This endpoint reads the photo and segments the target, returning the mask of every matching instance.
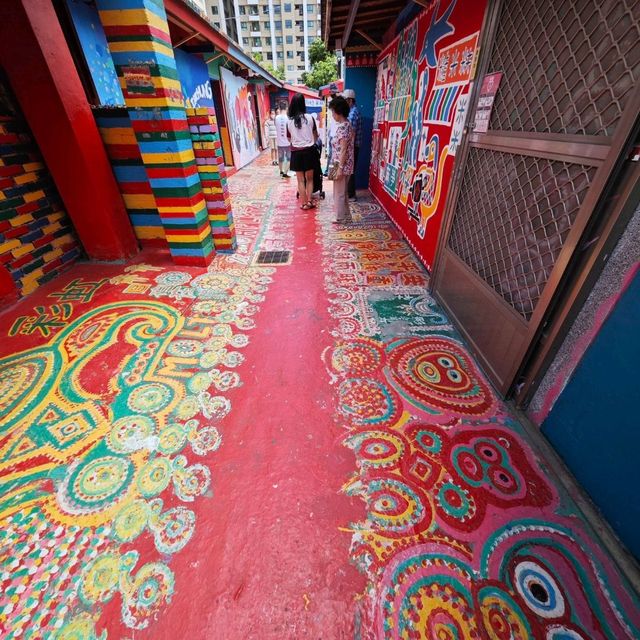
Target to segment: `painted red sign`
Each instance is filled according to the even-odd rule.
[[[494,101],[502,78],[502,72],[496,72],[485,76],[482,83],[474,120],[474,132],[479,133],[486,133],[488,129]]]

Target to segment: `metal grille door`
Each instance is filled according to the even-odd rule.
[[[487,133],[469,134],[456,189],[452,195],[452,211],[434,276],[434,291],[463,331],[498,388],[507,393],[535,337],[569,261],[583,233],[636,120],[640,103],[640,4],[634,0],[584,0],[551,3],[546,0],[503,0],[487,26],[491,54],[480,64],[484,74],[500,70],[503,74]]]

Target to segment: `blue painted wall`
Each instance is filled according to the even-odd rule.
[[[182,92],[186,107],[214,107],[213,96],[209,76],[209,72],[206,64],[200,57],[183,51],[179,49],[174,49],[175,62],[182,87]]]
[[[67,0],[69,11],[99,100],[101,106],[109,106],[124,105],[124,100],[114,65],[108,47],[105,34],[95,5],[88,4],[82,0]]]
[[[356,100],[363,122],[363,138],[356,170],[356,188],[367,188],[369,183],[369,170],[371,154],[371,144],[373,124],[375,93],[377,71],[376,67],[347,67],[345,75],[345,89],[353,89],[356,94]]]
[[[638,374],[640,359],[640,272],[635,277],[616,305],[592,344],[588,349],[542,427],[542,431],[554,446],[632,553],[640,560],[640,499],[638,495],[640,484],[640,463],[638,459],[640,448],[640,380]]]

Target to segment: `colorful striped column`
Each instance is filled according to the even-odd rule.
[[[97,0],[97,5],[139,148],[173,260],[179,264],[207,265],[211,261],[214,251],[208,216],[184,109],[181,88],[177,73],[165,10],[161,0]]]
[[[136,236],[143,245],[167,247],[164,228],[156,207],[155,200],[132,125],[126,109],[110,108],[97,108],[94,112],[98,126]]]
[[[235,229],[220,138],[214,108],[187,108],[186,112],[198,169],[206,203],[215,249],[220,252],[232,252],[237,248]]]

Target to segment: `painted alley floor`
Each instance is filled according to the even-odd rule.
[[[566,494],[555,484],[427,291],[427,276],[377,204],[363,196],[354,207],[354,224],[347,228],[332,226],[330,200],[308,213],[297,208],[294,183],[280,180],[264,156],[230,179],[240,246],[235,256],[217,256],[209,270],[174,267],[166,256],[147,252],[128,265],[80,264],[0,316],[0,637],[53,639],[371,640],[380,638],[600,640],[640,637],[639,603]],[[292,263],[272,268],[254,265],[257,250],[292,250]]]

